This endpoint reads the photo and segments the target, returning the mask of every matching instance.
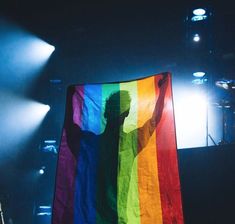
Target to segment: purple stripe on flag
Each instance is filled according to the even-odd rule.
[[[73,149],[79,146],[70,140],[74,138],[71,135],[71,133],[77,133],[76,126],[81,123],[81,116],[72,116],[73,112],[73,105],[74,87],[69,87],[67,94],[67,101],[65,119],[63,132],[61,140],[57,170],[57,174],[55,190],[55,195],[53,207],[53,211],[52,224],[74,224],[74,188],[76,172],[77,161],[76,157],[77,152]],[[83,99],[83,87],[76,87],[76,93]],[[80,101],[79,106],[81,112],[83,107],[82,102],[84,101]]]

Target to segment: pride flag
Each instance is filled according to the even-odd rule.
[[[68,87],[65,119],[59,154],[53,210],[52,224],[59,224],[183,224],[183,218],[177,157],[175,128],[172,99],[171,76],[168,72],[138,80],[117,83],[76,85]]]

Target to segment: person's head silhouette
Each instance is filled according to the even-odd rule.
[[[106,118],[107,122],[107,123],[111,123],[115,125],[119,126],[123,124],[125,119],[129,114],[131,99],[129,94],[128,91],[122,90],[111,94],[106,101],[105,108],[104,117]]]

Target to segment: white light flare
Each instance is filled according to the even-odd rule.
[[[41,64],[47,61],[48,59],[55,49],[55,47],[36,37],[30,37],[29,36],[27,45],[25,48],[27,47],[28,49],[27,55],[26,55],[31,62],[37,64],[37,63]]]
[[[178,148],[187,148],[205,146],[206,142],[206,138],[207,130],[206,132],[207,116],[207,98],[205,93],[194,90],[179,89],[179,90],[174,96],[175,121],[176,121],[177,144]]]
[[[201,78],[205,76],[205,72],[194,72],[193,75],[194,77]]]
[[[201,39],[199,35],[200,34],[195,34],[193,37],[193,41],[195,42],[199,42]]]
[[[202,8],[198,8],[193,10],[193,14],[196,16],[202,16],[206,14],[206,10]]]
[[[19,90],[27,90],[27,89],[35,78],[37,78],[41,71],[44,67],[51,55],[55,48],[51,45],[42,40],[36,36],[10,23],[0,19],[0,41],[1,45],[0,50],[0,55],[1,59],[0,64],[0,86]]]
[[[11,93],[2,91],[0,93],[1,101],[4,106],[0,111],[0,116],[1,124],[2,128],[0,130],[0,134],[2,141],[0,141],[0,149],[1,147],[0,156],[0,163],[2,157],[6,158],[15,155],[22,145],[26,143],[27,141],[34,133],[40,125],[50,108],[49,106],[35,101],[19,97]]]
[[[44,169],[40,169],[39,172],[39,174],[43,175],[44,173]]]

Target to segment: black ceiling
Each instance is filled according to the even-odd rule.
[[[53,60],[57,69],[53,70],[54,78],[60,78],[69,82],[96,82],[98,77],[93,74],[99,74],[100,81],[111,81],[125,79],[125,74],[130,74],[126,79],[133,78],[132,74],[136,73],[140,76],[164,70],[171,70],[179,76],[184,77],[184,73],[189,73],[198,67],[207,68],[210,55],[209,51],[212,51],[214,64],[211,64],[211,68],[217,79],[224,77],[233,78],[235,46],[234,42],[235,36],[235,25],[234,21],[235,11],[233,5],[225,2],[218,4],[207,1],[180,1],[144,2],[140,3],[128,1],[101,1],[95,3],[91,1],[69,1],[63,2],[49,1],[33,1],[25,0],[21,1],[11,0],[4,3],[1,11],[2,17],[19,25],[52,44],[56,46],[56,53]],[[207,41],[204,49],[194,49],[188,37],[193,29],[186,20],[193,7],[198,6],[207,7],[212,14],[207,34]],[[113,75],[106,78],[110,70]],[[230,55],[229,59],[225,55]]]

